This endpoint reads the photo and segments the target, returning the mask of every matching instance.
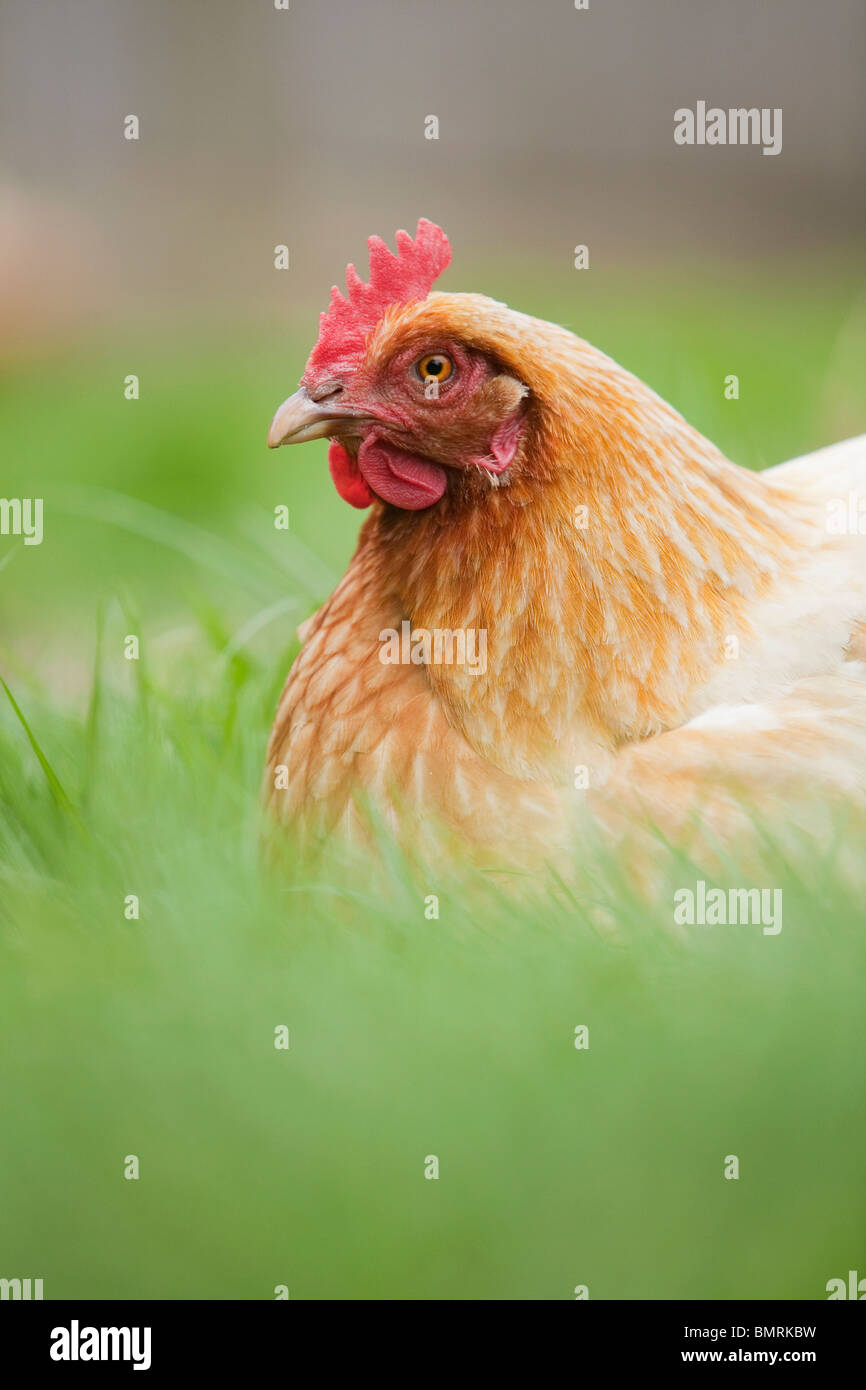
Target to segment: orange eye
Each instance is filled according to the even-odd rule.
[[[432,353],[422,357],[416,365],[417,374],[424,383],[432,381],[443,382],[449,378],[453,370],[452,360],[445,353]]]

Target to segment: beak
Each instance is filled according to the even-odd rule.
[[[368,413],[347,407],[340,407],[332,392],[330,398],[316,402],[303,387],[282,403],[273,418],[268,432],[267,441],[268,448],[276,448],[284,444],[293,444],[331,436],[345,431],[347,423],[371,419]]]

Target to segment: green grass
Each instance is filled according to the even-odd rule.
[[[332,495],[320,446],[268,455],[261,441],[271,411],[297,378],[304,345],[179,337],[169,345],[96,350],[7,374],[0,396],[5,494],[45,497],[45,544],[33,549],[0,538],[0,671],[15,704],[0,690],[0,997],[3,1092],[0,1276],[43,1277],[47,1297],[270,1298],[281,1283],[297,1298],[567,1298],[583,1283],[593,1298],[824,1298],[827,1279],[863,1267],[866,1031],[862,1007],[864,909],[835,876],[833,861],[777,864],[785,927],[775,938],[749,927],[696,930],[687,942],[671,935],[672,897],[640,906],[618,885],[615,865],[598,869],[621,930],[617,946],[595,932],[589,905],[540,880],[516,898],[495,874],[414,876],[395,857],[326,866],[263,864],[257,795],[270,714],[295,647],[293,631],[343,569],[359,518]],[[574,326],[642,374],[739,460],[757,466],[829,441],[833,410],[856,415],[858,399],[843,386],[866,366],[863,336],[851,330],[851,285],[772,281],[734,296],[695,281],[691,297],[628,285],[582,292]],[[503,282],[482,287],[553,317],[555,290],[511,292]],[[142,400],[124,403],[119,384],[130,369],[141,372]],[[741,374],[741,401],[725,402],[719,381],[727,370]],[[292,531],[275,533],[270,516],[278,502],[291,507]],[[126,634],[141,636],[141,660],[124,660]],[[573,1048],[575,1025],[589,1025],[590,1049]],[[739,1181],[722,1177],[727,1154],[740,1157]],[[439,895],[440,919],[426,920],[424,896]],[[428,1154],[440,1158],[439,1181],[423,1178]],[[274,1049],[276,1026],[290,1028],[290,1050]],[[128,1154],[140,1159],[139,1181],[122,1176]],[[140,898],[140,920],[123,915],[129,894]]]

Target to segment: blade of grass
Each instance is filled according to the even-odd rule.
[[[99,723],[102,704],[102,658],[105,621],[105,605],[100,602],[97,611],[97,624],[92,685],[85,726],[85,742],[86,756],[84,768],[84,784],[82,792],[82,801],[86,803],[95,773],[99,749],[98,744]]]
[[[4,679],[0,676],[0,684],[3,688],[14,712],[26,734],[32,748],[42,768],[56,802],[60,808],[69,813],[74,813],[73,805],[36,738],[28,722]]]

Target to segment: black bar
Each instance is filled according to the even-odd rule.
[[[4,1364],[18,1364],[23,1372],[48,1370],[58,1380],[71,1375],[136,1374],[154,1377],[185,1372],[224,1377],[272,1366],[290,1372],[304,1350],[314,1355],[320,1368],[324,1357],[330,1370],[341,1349],[359,1373],[373,1359],[384,1367],[392,1363],[398,1326],[403,1371],[413,1375],[404,1338],[416,1339],[417,1369],[429,1374],[438,1359],[453,1373],[455,1352],[448,1344],[449,1324],[462,1344],[468,1332],[465,1314],[438,1311],[413,1318],[404,1311],[399,1326],[390,1321],[378,1330],[370,1307],[353,1316],[349,1303],[314,1306],[306,1302],[189,1302],[5,1302],[0,1307],[0,1326]],[[576,1300],[565,1317],[545,1316],[544,1360],[560,1336],[572,1369],[663,1371],[676,1366],[807,1365],[822,1375],[858,1364],[863,1341],[863,1314],[831,1302],[670,1302],[648,1301],[597,1302]],[[482,1324],[472,1357],[509,1357],[524,1340],[540,1351],[536,1338],[538,1310],[512,1305],[507,1333],[491,1341],[483,1327],[489,1314],[473,1315]],[[87,1359],[93,1349],[106,1359]]]

